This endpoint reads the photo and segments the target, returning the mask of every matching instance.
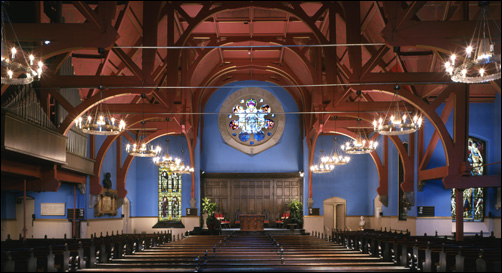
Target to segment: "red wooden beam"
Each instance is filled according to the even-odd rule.
[[[89,158],[94,160],[95,158],[96,153],[95,152],[96,145],[95,144],[95,136],[93,135],[89,135],[89,154],[90,152]]]
[[[156,46],[157,44],[158,23],[160,15],[161,7],[161,1],[148,1],[143,3],[143,46]],[[142,49],[142,66],[143,78],[148,79],[152,77],[153,68],[155,60],[157,49]]]
[[[440,135],[436,129],[433,134],[426,151],[421,161],[418,170],[423,170],[428,167],[427,166],[430,160],[439,140],[440,136]],[[450,98],[449,98],[444,107],[441,115],[441,119],[443,123],[446,123],[450,115],[453,108],[453,104],[454,98],[452,97]]]
[[[396,27],[392,22],[392,18],[388,18],[389,22],[382,31],[382,35],[386,42],[393,46],[399,46],[403,47],[408,46],[428,48],[433,48],[439,51],[447,53],[453,52],[458,47],[453,41],[460,39],[469,39],[472,37],[465,37],[474,32],[477,22],[478,21],[446,21],[442,22],[432,21],[407,21],[402,23],[398,29],[394,28]],[[489,26],[491,33],[500,33],[493,24]],[[498,20],[496,25],[500,25],[500,20]],[[394,16],[392,13],[390,16]]]
[[[383,162],[382,166],[377,165],[377,171],[379,171],[379,186],[377,189],[377,193],[381,196],[388,196],[388,143],[388,138],[387,136],[383,136]]]
[[[452,176],[452,179],[443,178],[443,182],[446,188],[454,187],[457,188],[466,188],[462,184],[462,180],[457,177],[463,174],[461,168],[467,160],[468,128],[469,122],[468,117],[469,113],[468,90],[470,85],[464,84],[464,88],[460,88],[454,92],[454,119],[453,137],[454,147],[452,160],[448,165],[448,176]],[[453,185],[448,185],[445,183],[453,183]]]
[[[356,44],[361,43],[361,23],[360,12],[360,1],[344,1],[342,3],[346,13],[351,15],[345,17],[346,23],[346,35],[347,43],[354,43]],[[359,80],[361,78],[362,62],[362,52],[360,46],[354,46],[348,48],[349,59],[350,65],[352,69],[352,74],[350,78],[355,81]]]
[[[448,167],[446,166],[441,166],[443,167],[432,168],[434,169],[419,170],[418,173],[418,181],[420,182],[429,180],[440,179],[444,178],[448,173]]]
[[[56,89],[63,88],[98,88],[99,86],[110,87],[122,87],[126,88],[131,87],[141,87],[143,83],[137,77],[131,76],[72,76],[48,75],[43,77],[40,82],[43,88],[52,88]]]
[[[58,90],[53,89],[49,89],[48,92],[51,96],[53,96],[56,101],[68,112],[70,112],[74,109],[73,105],[66,100],[66,98],[61,95]]]
[[[142,70],[141,70],[135,62],[130,58],[128,54],[124,52],[121,48],[116,48],[115,46],[112,50],[117,56],[126,66],[134,75],[136,78],[142,81],[144,79]],[[118,85],[114,87],[122,87],[122,85]],[[138,85],[141,86],[143,85]]]
[[[418,134],[418,154],[417,159],[419,164],[422,162],[424,154],[424,126],[423,126],[419,129]],[[419,165],[418,171],[419,170],[421,170]]]
[[[81,1],[72,1],[74,5],[87,20],[87,22],[97,29],[97,30],[102,31],[104,30],[104,27],[102,26],[97,14],[85,3]]]
[[[68,171],[58,168],[57,173],[57,179],[61,181],[80,184],[85,184],[86,182],[86,175],[78,174]]]

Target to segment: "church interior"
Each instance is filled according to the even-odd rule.
[[[194,251],[183,266],[163,263],[162,270],[235,270],[252,264],[229,265],[224,261],[233,261],[231,248],[268,249],[278,260],[266,263],[266,254],[255,254],[262,270],[303,271],[422,271],[464,271],[453,261],[456,254],[465,256],[465,270],[500,270],[501,206],[501,3],[497,1],[29,1],[2,1],[2,87],[1,215],[2,271],[49,270],[43,263],[50,238],[57,265],[58,257],[75,257],[52,270],[124,270],[127,256],[159,247]],[[298,260],[290,253],[307,244],[318,253],[355,250],[366,256],[358,266],[339,260]],[[145,263],[137,265],[137,270],[157,267]],[[108,240],[116,242],[109,250]]]

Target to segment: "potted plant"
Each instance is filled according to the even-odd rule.
[[[207,198],[203,198],[202,203],[202,210],[203,214],[202,215],[202,219],[203,229],[208,229],[208,225],[209,225],[213,224],[214,218],[215,220],[214,213],[217,207],[217,203],[211,203],[209,198],[205,197]]]
[[[302,202],[296,200],[292,200],[287,206],[289,211],[290,211],[290,215],[289,222],[291,223],[295,223],[298,225],[298,229],[303,227],[303,206]]]

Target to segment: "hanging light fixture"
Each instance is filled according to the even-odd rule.
[[[360,126],[359,107],[360,99],[358,102],[358,115],[357,124],[358,124],[356,132],[357,135],[355,140],[352,143],[348,141],[347,143],[340,148],[348,154],[365,154],[373,152],[376,148],[378,144],[376,141],[369,141],[363,132]],[[359,96],[361,95],[361,91],[359,90],[355,93]]]
[[[182,162],[179,167],[179,171],[178,169],[177,173],[182,174],[189,174],[194,172],[194,168],[193,168],[189,166],[184,166],[186,165]],[[183,152],[184,152],[182,149],[181,153],[182,151],[182,159],[183,157]]]
[[[321,158],[321,162],[325,162],[325,164],[330,165],[336,166],[337,165],[343,165],[347,164],[350,160],[350,156],[343,156],[341,152],[338,149],[338,147],[336,143],[337,141],[337,137],[335,137],[334,140],[333,149],[331,155],[327,156],[323,159],[324,158]],[[336,121],[338,117],[336,116],[334,117],[335,121],[335,133],[336,131]]]
[[[323,156],[323,151],[322,138],[321,136],[321,141],[320,160],[318,163],[310,166],[310,170],[314,173],[328,173],[332,171],[334,169],[335,165],[328,165],[327,162],[327,158],[329,157]]]
[[[500,34],[500,27],[494,19],[488,20],[487,16],[491,16],[488,7],[490,1],[479,1],[478,5],[482,10],[479,16],[481,17],[477,22],[473,35],[469,44],[466,48],[462,61],[457,61],[457,54],[452,54],[449,61],[445,62],[445,70],[450,74],[452,81],[464,83],[480,83],[497,80],[501,78],[501,58],[500,54],[496,56],[494,51],[495,43],[492,39],[489,25],[494,24]]]
[[[143,139],[147,136],[144,135],[145,129],[145,124],[146,124],[144,116],[144,101],[146,97],[146,94],[141,94],[143,109],[143,119],[141,123],[143,127],[138,132],[136,138],[136,143],[126,145],[126,150],[130,155],[140,157],[153,157],[159,154],[161,150],[160,146],[155,147],[151,144],[149,149],[146,141]]]
[[[180,165],[181,165],[181,159],[174,157],[170,156],[168,152],[168,145],[169,139],[166,139],[166,154],[163,156],[157,156],[153,158],[153,163],[158,166],[161,167],[168,169],[169,171],[173,171],[178,170]]]
[[[169,139],[166,139],[166,154],[163,156],[157,156],[153,158],[153,163],[158,166],[161,167],[165,168],[169,171],[175,173],[184,174],[193,173],[194,171],[193,167],[185,166],[185,165],[180,158],[173,157],[169,155],[168,150],[168,145]],[[168,132],[168,125],[169,119],[167,116],[166,121],[167,126],[166,127]],[[183,155],[183,151],[182,149],[182,153]]]
[[[395,92],[394,93],[391,104],[389,106],[388,110],[383,117],[381,116],[376,117],[373,123],[374,131],[382,135],[401,135],[413,133],[420,129],[423,120],[421,115],[417,112],[411,115],[407,108],[404,102],[402,107],[400,107],[399,94],[400,86],[398,85],[396,80],[396,84],[394,87]],[[396,54],[395,58],[396,60],[396,78],[397,78],[397,66],[399,47],[394,47],[394,51]]]
[[[84,133],[96,135],[117,135],[123,132],[125,129],[126,123],[122,120],[118,121],[113,117],[101,101],[97,106],[92,109],[88,111],[86,117],[78,117],[75,121],[76,126],[84,132]],[[103,89],[100,85],[100,95],[102,100]]]
[[[1,79],[2,85],[8,84],[9,85],[25,85],[40,80],[43,72],[44,63],[40,59],[36,60],[34,55],[26,53],[21,46],[21,45],[14,30],[4,6],[5,2],[2,2],[1,13],[2,11],[2,24],[1,28],[2,36],[1,44],[2,48],[1,50],[2,54],[1,59]],[[7,41],[4,26],[9,25],[16,40],[14,44]]]

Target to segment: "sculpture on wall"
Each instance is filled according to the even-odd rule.
[[[111,175],[108,171],[105,175],[105,178],[103,180],[103,187],[106,189],[111,189],[112,187]]]
[[[98,196],[98,200],[94,207],[94,213],[95,217],[103,216],[105,214],[113,216],[117,216],[117,211],[118,205],[117,207],[118,192],[112,189],[111,173],[107,172],[103,181],[103,188],[101,192]]]
[[[365,223],[364,216],[360,216],[359,229],[360,230],[364,230],[365,226]]]

